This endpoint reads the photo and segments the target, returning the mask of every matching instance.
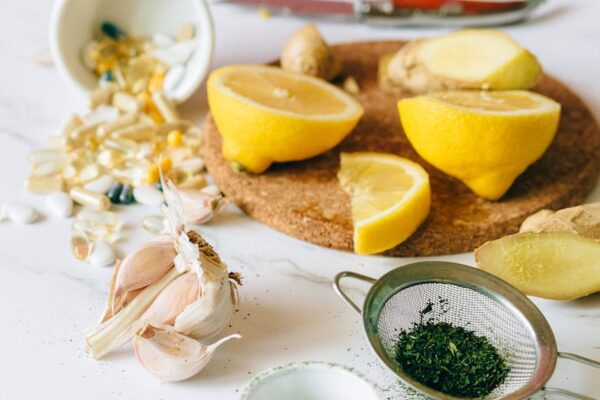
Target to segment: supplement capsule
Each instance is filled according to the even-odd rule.
[[[113,212],[104,210],[99,210],[84,208],[76,215],[76,220],[82,221],[86,221],[106,226],[109,230],[113,231],[117,231],[121,229],[122,223],[119,215]]]
[[[57,191],[61,191],[63,187],[63,182],[62,178],[58,175],[51,176],[32,176],[25,181],[25,186],[30,192],[38,194],[46,194],[51,193]]]
[[[70,190],[69,194],[73,201],[85,206],[100,210],[105,210],[109,209],[111,203],[108,197],[102,194],[97,193],[86,190],[81,187],[75,186]]]
[[[84,260],[88,257],[91,252],[92,248],[92,243],[88,239],[86,235],[78,232],[74,232],[73,236],[71,238],[71,252],[74,257],[79,260]]]
[[[108,239],[111,233],[107,226],[90,221],[84,220],[75,220],[72,225],[72,230],[75,232],[80,233],[86,236],[92,240],[104,240]]]

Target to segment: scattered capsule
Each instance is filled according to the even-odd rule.
[[[184,75],[185,71],[185,67],[179,63],[178,65],[172,66],[167,73],[164,78],[163,89],[166,94],[170,97],[173,97],[175,91],[178,87]]]
[[[89,221],[95,223],[104,225],[112,231],[117,231],[121,229],[122,223],[119,215],[113,212],[105,210],[96,210],[87,208],[83,208],[76,216],[77,220],[85,221]]]
[[[89,255],[92,249],[92,245],[86,235],[78,232],[74,232],[73,236],[71,238],[71,252],[74,257],[79,260],[85,260]]]
[[[106,21],[101,24],[101,29],[103,33],[110,37],[114,39],[117,39],[122,37],[125,36],[125,33],[113,23],[108,21]]]
[[[63,192],[56,192],[49,194],[46,198],[46,204],[50,211],[54,214],[60,217],[65,218],[70,217],[73,211],[73,201],[67,193]]]
[[[39,177],[53,175],[60,173],[64,167],[66,163],[66,158],[57,158],[54,159],[38,163],[34,165],[32,171],[32,175]]]
[[[123,190],[123,186],[121,183],[117,183],[108,191],[107,196],[112,203],[114,204],[118,204],[120,203],[119,199],[122,191]]]
[[[169,147],[182,147],[184,143],[183,142],[182,138],[183,134],[180,130],[171,130],[167,135],[167,142]]]
[[[114,82],[115,80],[114,74],[112,70],[109,70],[105,72],[100,76],[100,83],[103,84],[109,82]]]
[[[143,229],[152,234],[157,235],[164,233],[165,229],[164,218],[161,216],[146,216],[142,218],[141,223]]]
[[[45,162],[55,161],[59,161],[66,162],[67,160],[67,154],[63,151],[57,150],[51,149],[53,150],[47,149],[37,149],[39,150],[34,150],[30,152],[28,156],[28,160],[31,164],[36,165]]]
[[[25,204],[10,202],[6,202],[0,205],[0,214],[2,217],[0,220],[7,218],[11,221],[15,223],[22,224],[29,224],[34,222],[38,218],[38,214],[36,210],[32,207]]]
[[[124,185],[121,192],[119,196],[119,203],[122,204],[126,204],[124,205],[130,204],[134,202],[133,189],[131,185],[127,184],[125,185]]]
[[[136,186],[133,190],[133,196],[136,202],[143,205],[158,207],[163,203],[164,199],[162,192],[158,190],[155,186],[149,185],[142,185]]]
[[[115,261],[116,257],[115,250],[106,242],[101,240],[95,242],[92,250],[87,260],[94,266],[100,267],[104,266],[113,265]]]
[[[88,164],[80,171],[77,177],[77,183],[84,184],[93,180],[100,176],[101,170],[97,164]]]
[[[84,220],[75,220],[72,225],[72,230],[76,232],[84,235],[90,239],[95,240],[103,240],[109,237],[110,233],[111,233],[107,226],[95,222]]]
[[[25,181],[25,186],[30,192],[38,194],[46,194],[62,190],[63,186],[63,181],[60,175],[53,175],[51,176],[32,176]]]
[[[116,182],[110,175],[103,175],[93,180],[88,182],[84,185],[84,189],[97,193],[105,194],[109,191],[111,187],[113,187]]]
[[[75,186],[69,192],[70,197],[76,202],[82,205],[91,207],[95,209],[102,210],[107,210],[110,206],[111,202],[107,196],[87,190],[81,187]]]

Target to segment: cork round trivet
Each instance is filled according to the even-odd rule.
[[[409,143],[400,125],[396,105],[399,95],[386,93],[379,88],[377,81],[378,57],[395,51],[405,43],[398,40],[341,44],[333,46],[334,53],[343,64],[345,73],[356,78],[362,90],[356,97],[365,108],[365,115],[351,134],[335,149],[309,160],[273,165],[265,174],[234,173],[221,153],[221,137],[209,114],[204,124],[204,139],[201,151],[209,171],[222,191],[250,216],[280,231],[300,239],[324,246],[349,251],[353,251],[353,226],[351,218],[349,197],[340,189],[336,176],[339,165],[339,152],[366,151],[388,152],[412,159],[422,165],[430,173],[432,193],[432,205],[430,214],[424,224],[404,243],[384,253],[393,256],[426,256],[458,253],[470,251],[487,241],[516,232],[521,222],[529,215],[543,208],[556,209],[580,204],[596,184],[600,168],[600,130],[589,110],[579,98],[561,83],[547,76],[543,77],[533,90],[556,100],[562,104],[560,127],[553,143],[541,159],[527,169],[516,181],[508,193],[499,201],[488,201],[476,196],[461,182],[437,170],[418,156]]]

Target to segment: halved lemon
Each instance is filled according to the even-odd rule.
[[[549,98],[529,91],[447,91],[405,99],[398,102],[401,123],[409,140],[417,152],[428,162],[444,172],[461,180],[478,195],[487,199],[496,200],[503,196],[517,177],[531,164],[541,157],[552,141],[557,130],[560,113],[560,104]]]
[[[249,171],[257,173],[263,172],[274,162],[296,161],[313,157],[334,147],[354,128],[364,111],[359,102],[339,88],[323,80],[270,66],[254,65],[232,65],[217,69],[211,73],[207,83],[208,99],[212,115],[223,139],[223,154],[228,160],[237,162]]]
[[[350,195],[354,230],[354,249],[357,254],[369,254],[378,253],[396,246],[412,235],[426,218],[430,210],[431,198],[429,176],[421,166],[410,160],[391,154],[368,152],[341,153],[341,165],[338,176],[341,187]]]

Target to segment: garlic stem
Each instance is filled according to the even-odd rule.
[[[85,340],[88,352],[93,358],[100,358],[130,339],[134,332],[130,332],[132,326],[146,310],[162,290],[172,281],[181,274],[176,268],[171,268],[162,278],[146,288],[137,296],[124,308],[113,317],[97,327],[94,331],[85,336]]]

